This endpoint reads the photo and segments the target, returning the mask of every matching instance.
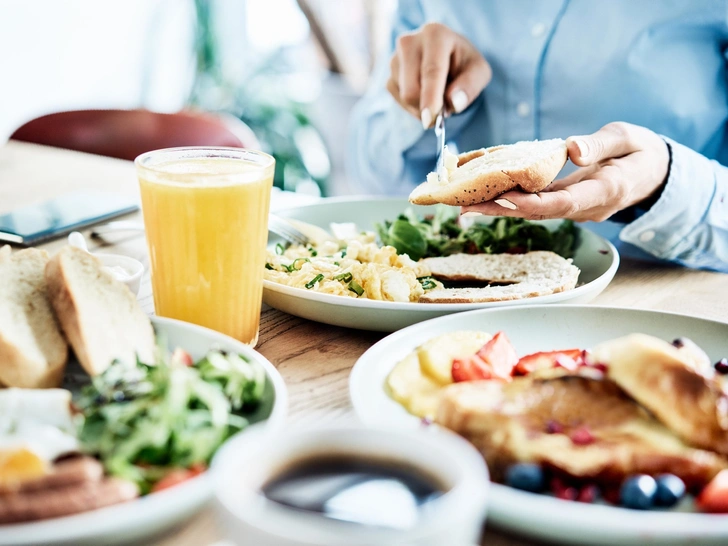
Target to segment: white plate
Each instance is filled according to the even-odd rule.
[[[68,545],[138,543],[145,537],[163,530],[186,519],[212,497],[210,478],[204,474],[170,489],[152,494],[130,502],[71,516],[21,524],[0,525],[0,546],[39,545]],[[267,418],[265,428],[272,431],[282,425],[287,412],[287,394],[284,381],[273,365],[256,351],[227,336],[199,326],[171,319],[152,317],[153,324],[157,332],[167,336],[170,348],[181,347],[188,351],[195,360],[202,358],[212,346],[241,354],[263,366],[267,375],[266,397],[271,403],[259,408],[250,420],[261,421]]]
[[[520,355],[538,351],[562,349],[568,347],[588,348],[599,342],[631,333],[640,332],[670,340],[682,336],[690,338],[703,348],[714,362],[728,355],[728,324],[681,315],[652,311],[576,305],[539,306],[479,310],[444,317],[409,327],[386,337],[363,354],[355,365],[350,377],[350,396],[357,416],[367,425],[398,425],[409,428],[422,426],[419,419],[409,414],[386,394],[383,383],[394,365],[416,347],[432,337],[452,331],[463,330],[505,331]],[[519,491],[494,483],[488,509],[488,520],[498,526],[518,533],[562,543],[581,544],[728,544],[728,515],[649,511],[634,511],[611,506],[582,504]],[[426,427],[435,433],[438,427]]]
[[[580,243],[575,253],[574,264],[581,269],[578,287],[569,291],[527,299],[499,302],[456,304],[429,304],[388,302],[344,297],[291,287],[269,281],[264,281],[263,299],[266,304],[282,311],[304,318],[333,325],[368,330],[391,332],[418,322],[448,314],[482,308],[519,306],[538,303],[587,303],[603,291],[612,279],[619,265],[618,251],[607,240],[585,229],[581,229]],[[326,228],[333,222],[354,222],[360,229],[373,230],[375,223],[396,219],[406,208],[411,207],[420,215],[432,214],[432,207],[413,206],[404,198],[347,197],[326,199],[316,203],[277,212],[279,216],[293,218]],[[547,226],[557,226],[559,219],[541,222]],[[271,236],[269,242],[273,244],[281,240]]]

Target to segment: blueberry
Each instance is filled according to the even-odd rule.
[[[678,477],[672,474],[664,474],[657,477],[656,481],[657,485],[657,489],[654,499],[655,506],[669,507],[673,506],[682,498],[685,493],[686,488],[684,482]]]
[[[620,492],[620,500],[622,505],[628,508],[646,510],[653,506],[657,488],[657,483],[653,477],[646,475],[638,475],[630,477],[623,482]]]
[[[543,491],[545,487],[545,480],[543,470],[539,465],[530,463],[518,463],[509,467],[506,472],[506,484],[514,488],[537,493]]]

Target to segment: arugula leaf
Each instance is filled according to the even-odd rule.
[[[426,254],[427,248],[427,240],[417,225],[413,225],[410,221],[400,218],[393,222],[387,231],[389,244],[397,249],[398,254],[407,254],[411,259],[416,261],[422,258]]]
[[[407,209],[397,219],[376,225],[376,229],[382,244],[394,246],[399,254],[408,254],[414,261],[424,257],[447,256],[456,253],[521,253],[533,250],[550,250],[566,258],[572,258],[577,244],[578,231],[572,220],[564,220],[553,232],[541,224],[534,223],[520,218],[498,217],[489,224],[477,222],[465,229],[460,226],[456,208],[437,205],[430,216],[420,219],[412,209]]]

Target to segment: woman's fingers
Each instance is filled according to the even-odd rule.
[[[420,119],[425,129],[430,128],[437,114],[445,107],[457,113],[469,106],[491,79],[491,69],[478,50],[470,42],[440,23],[429,23],[414,32],[401,35],[397,40],[395,51],[390,64],[390,77],[387,88],[397,102]]]
[[[460,67],[461,69],[457,71],[447,88],[446,95],[454,112],[459,113],[466,109],[489,83],[492,77],[492,71],[490,66],[483,57],[478,54],[470,59]]]
[[[566,141],[569,157],[574,164],[581,166],[588,166],[610,158],[619,158],[635,152],[640,151],[640,132],[645,129],[623,122],[614,122],[606,125],[591,135],[575,136],[569,137]]]
[[[563,178],[555,180],[542,191],[554,191],[565,188],[582,180],[593,175],[593,174],[599,170],[601,164],[595,164],[588,167],[579,168]]]
[[[430,128],[435,116],[442,110],[444,104],[444,97],[449,73],[451,68],[450,61],[453,51],[453,33],[441,25],[432,24],[424,26],[422,30],[423,44],[421,63],[419,70],[421,89],[420,96],[418,97],[421,110],[421,118],[424,128]]]
[[[421,41],[418,35],[412,34],[406,34],[398,37],[396,48],[396,54],[398,74],[398,78],[397,82],[400,90],[400,99],[401,103],[405,104],[419,111],[420,95],[420,67],[422,55]]]
[[[614,173],[607,172],[603,169],[592,178],[588,178],[559,189],[532,194],[516,191],[507,192],[492,201],[463,208],[463,212],[477,212],[488,215],[521,217],[531,220],[538,220],[554,218],[568,218],[579,221],[603,221],[620,209],[624,196],[624,185],[613,178]]]

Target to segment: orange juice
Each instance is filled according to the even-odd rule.
[[[137,163],[141,192],[143,214],[150,257],[155,310],[158,315],[187,321],[212,328],[253,346],[257,340],[262,294],[262,284],[267,236],[267,220],[274,168],[274,159],[264,154],[247,150],[187,148],[155,151],[139,157]]]

